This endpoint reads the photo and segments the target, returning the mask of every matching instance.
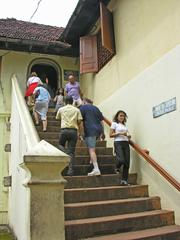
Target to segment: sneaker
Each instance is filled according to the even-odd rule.
[[[69,176],[73,176],[73,172],[69,171],[68,171],[66,175]]]
[[[131,184],[127,184],[129,183],[125,180],[121,180],[120,183],[120,185],[127,186]]]
[[[116,174],[119,174],[120,173],[120,169],[118,168],[116,168],[115,171]]]
[[[101,175],[100,170],[97,170],[93,169],[93,171],[89,173],[88,172],[88,176],[100,176]]]

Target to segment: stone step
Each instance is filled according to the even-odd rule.
[[[42,137],[40,138],[46,140],[48,142],[58,142],[59,136],[59,132],[56,133],[52,132],[51,134],[48,130],[48,132],[39,132],[39,135]],[[97,155],[101,154],[106,155],[113,155],[113,148],[99,147],[96,148],[96,153]],[[84,147],[79,147],[79,143],[77,143],[76,151],[76,155],[89,155],[88,148],[87,149],[86,145],[84,141],[81,145],[84,145]],[[97,147],[99,144],[100,146],[104,144],[105,143],[101,144],[97,143]],[[43,138],[42,138],[43,134],[45,137]],[[45,136],[49,136],[49,138],[48,138]]]
[[[48,132],[50,131],[44,132],[40,131],[38,132],[40,139],[48,140],[51,139],[57,139],[58,140],[59,139],[59,135],[60,131],[54,132]]]
[[[60,124],[59,126],[47,125],[47,132],[51,133],[49,132],[54,133],[52,132],[59,133],[60,131]],[[36,128],[39,134],[41,131],[43,134],[42,129],[42,125],[41,122],[39,126],[36,126]]]
[[[174,224],[174,215],[173,211],[159,210],[152,211],[147,211],[138,213],[126,214],[112,216],[108,216],[95,218],[91,218],[75,220],[69,220],[65,221],[65,228],[66,240],[76,240],[95,236],[115,233],[119,232],[134,231],[151,228],[159,227],[167,225],[171,225]]]
[[[171,225],[167,226],[160,227],[154,228],[152,228],[144,230],[116,234],[103,236],[90,238],[83,239],[86,240],[128,240],[170,240],[180,240],[180,226],[174,225]]]
[[[47,118],[48,122],[53,121],[51,120],[55,121],[53,120],[59,121],[61,120],[57,120],[55,119],[56,115],[56,114],[52,112],[49,114],[47,114]]]
[[[71,176],[73,177],[66,176],[65,179],[67,180],[67,184],[65,186],[66,189],[75,188],[93,188],[98,187],[115,186],[119,186],[122,174],[109,174],[105,175],[102,175],[99,177],[78,176]],[[137,182],[137,174],[135,173],[130,173],[128,182],[131,184],[135,185]]]
[[[96,154],[99,155],[113,155],[113,148],[97,147],[96,150]],[[81,147],[76,147],[76,155],[89,155],[88,149],[87,147],[83,147],[79,148]]]
[[[124,199],[131,198],[148,197],[148,186],[146,185],[132,185],[128,186],[111,186],[103,187],[87,188],[83,188],[65,189],[64,194],[64,199],[65,203],[74,203],[83,202],[100,201],[107,200]]]
[[[147,197],[145,198],[141,198],[121,199],[104,201],[100,201],[79,203],[73,203],[65,204],[65,219],[68,220],[82,219],[87,218],[91,218],[116,215],[131,213],[141,212],[145,211],[158,210],[161,208],[160,203],[160,198],[158,197]]]
[[[58,120],[54,120],[56,119],[48,121],[48,126],[60,126],[60,121]]]
[[[59,140],[57,139],[47,139],[45,140],[56,147],[60,146],[59,145]],[[97,141],[96,143],[96,147],[106,147],[106,141]],[[86,145],[84,141],[78,141],[76,145],[76,147],[86,147]]]
[[[108,155],[99,155],[98,153],[97,158],[98,164],[102,165],[107,164],[114,164],[114,165],[116,164],[115,157],[116,156]],[[89,156],[81,155],[83,156],[76,155],[75,158],[74,164],[77,165],[89,165],[90,163],[90,158]]]
[[[55,119],[56,113],[53,111],[49,112],[48,110],[47,116],[49,117],[50,116],[54,116]]]
[[[54,113],[54,107],[49,107],[48,110],[48,114],[53,113]]]
[[[74,170],[74,174],[72,175],[77,176],[86,175],[93,170],[93,166],[89,164],[87,165],[83,165],[85,164],[81,165],[80,164],[78,165],[74,165],[73,170]],[[99,167],[99,168],[101,172],[101,174],[111,174],[115,173],[115,164],[101,164],[100,162]],[[64,172],[63,170],[63,175],[66,176],[67,174],[66,175],[67,171],[67,168],[65,168]],[[98,177],[100,177],[99,175]]]

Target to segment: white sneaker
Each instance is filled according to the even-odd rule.
[[[97,169],[93,169],[93,171],[89,173],[88,172],[88,176],[97,176],[101,175],[101,173],[99,169],[95,170]]]

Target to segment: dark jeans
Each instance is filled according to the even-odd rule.
[[[70,155],[70,160],[68,172],[67,174],[69,175],[73,175],[73,169],[74,161],[75,149],[77,141],[77,129],[69,128],[63,128],[65,129],[61,129],[60,133],[59,142],[59,149],[66,153],[66,154]]]
[[[128,180],[128,176],[130,161],[130,151],[129,142],[125,141],[115,141],[114,143],[116,158],[116,166],[119,170],[123,164],[123,169],[122,180],[126,180],[126,181]]]

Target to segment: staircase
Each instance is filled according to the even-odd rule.
[[[174,215],[174,211],[162,210],[160,200],[159,196],[150,197],[148,193],[148,185],[138,185],[136,181],[137,177],[137,173],[130,173],[129,180],[130,186],[119,186],[120,175],[114,173],[115,163],[115,159],[112,148],[106,148],[106,141],[97,141],[97,148],[98,161],[102,175],[98,177],[88,177],[87,174],[92,168],[89,163],[89,158],[87,149],[84,142],[77,142],[75,162],[75,176],[71,177],[64,176],[67,181],[64,194],[65,210],[65,228],[66,240],[76,240],[80,239],[99,240],[131,240],[135,239],[162,240],[176,240],[180,239],[180,226],[175,225]],[[40,138],[58,147],[60,125],[59,121],[55,121],[55,115],[50,108],[48,115],[48,125],[47,132],[42,132],[42,126],[37,126]]]

